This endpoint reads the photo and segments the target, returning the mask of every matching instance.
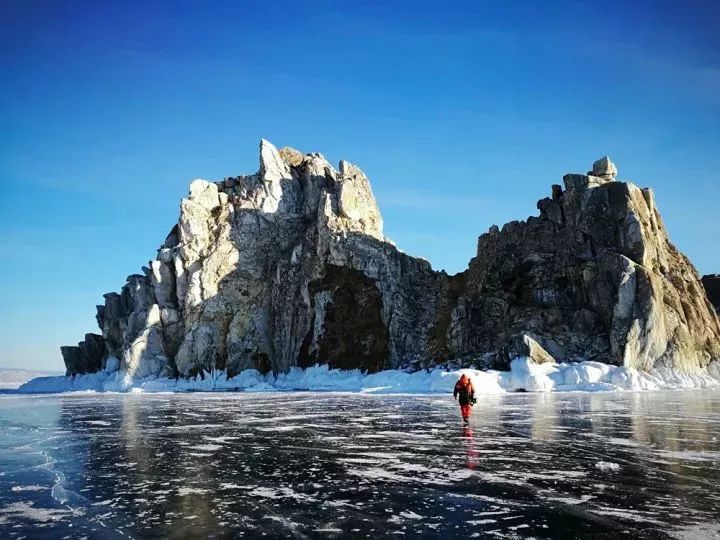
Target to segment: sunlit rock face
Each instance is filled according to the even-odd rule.
[[[290,148],[277,149],[261,140],[259,172],[215,182],[194,180],[180,206],[180,219],[142,274],[130,276],[120,294],[108,293],[96,316],[103,335],[89,338],[91,344],[62,348],[68,374],[106,369],[108,358],[119,358],[120,369],[132,376],[167,375],[191,376],[216,367],[233,374],[247,368],[278,372],[319,363],[371,371],[400,366],[427,366],[446,361],[504,368],[514,356],[525,355],[537,362],[586,358],[648,370],[659,365],[691,369],[705,366],[720,355],[720,324],[691,263],[670,244],[650,190],[615,180],[618,168],[607,158],[596,161],[589,175],[565,175],[565,187],[553,186],[552,196],[538,202],[540,216],[494,228],[479,238],[477,254],[466,271],[453,277],[433,270],[427,261],[404,254],[383,236],[383,222],[366,175],[356,166],[342,160],[337,170],[319,153],[303,154]]]

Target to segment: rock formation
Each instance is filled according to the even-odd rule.
[[[716,274],[711,274],[702,277],[702,282],[706,290],[709,301],[712,303],[718,313],[720,313],[720,275]]]
[[[142,274],[130,276],[120,293],[108,293],[96,314],[103,338],[89,333],[79,347],[62,347],[68,375],[105,369],[108,357],[120,359],[120,369],[135,377],[162,375],[192,376],[217,367],[231,375],[248,368],[280,372],[317,363],[372,371],[405,365],[426,366],[450,360],[459,364],[504,368],[515,356],[527,356],[536,361],[590,359],[648,370],[661,365],[684,369],[697,369],[720,357],[720,323],[691,264],[669,241],[650,190],[615,180],[618,171],[608,157],[597,161],[588,175],[565,175],[565,187],[553,186],[552,196],[538,202],[539,216],[493,228],[479,238],[477,253],[466,271],[454,276],[432,270],[429,262],[403,254],[384,237],[382,220],[367,178],[359,168],[343,160],[336,171],[319,153],[304,154],[289,148],[278,150],[265,140],[260,143],[260,168],[257,174],[228,178],[216,183],[195,179],[180,206],[180,219]]]
[[[451,318],[457,322],[448,334],[449,350],[502,352],[501,344],[513,333],[529,333],[557,360],[591,359],[646,370],[661,366],[690,369],[706,366],[711,360],[720,357],[720,325],[703,292],[698,275],[691,263],[670,243],[650,189],[641,189],[630,183],[613,181],[617,169],[606,157],[594,164],[593,171],[601,175],[567,175],[563,178],[565,187],[553,186],[553,195],[538,202],[540,216],[505,225],[501,231],[495,227],[479,238],[477,255],[470,263],[466,286]],[[503,366],[509,358],[505,357],[498,362]]]

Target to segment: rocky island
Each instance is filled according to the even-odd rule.
[[[456,366],[506,369],[513,357],[526,356],[536,363],[591,360],[648,371],[661,366],[691,372],[720,359],[720,321],[696,269],[670,242],[651,190],[617,180],[617,169],[608,157],[596,161],[588,174],[568,174],[537,205],[540,215],[494,227],[478,238],[477,251],[465,271],[452,276],[432,269],[428,261],[402,253],[383,233],[383,221],[366,175],[355,165],[342,160],[336,170],[320,153],[304,154],[290,148],[277,149],[265,139],[260,144],[260,171],[215,182],[194,180],[180,206],[180,218],[142,273],[131,275],[119,293],[107,293],[96,311],[101,334],[89,334],[76,346],[61,347],[68,375],[118,369],[135,378],[151,376],[191,377],[213,369],[224,369],[230,377],[248,368],[277,373],[318,363],[345,369],[358,368],[372,372],[396,367],[424,368],[450,361]],[[717,296],[717,281],[705,285]]]

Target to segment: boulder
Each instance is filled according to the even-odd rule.
[[[617,173],[617,169],[614,163],[611,161],[609,157],[605,156],[594,162],[592,168],[592,174],[593,176],[609,180],[615,180]]]
[[[296,168],[301,166],[305,158],[303,154],[297,150],[287,146],[282,148],[278,152],[283,161],[291,167]]]
[[[526,358],[535,364],[552,363],[556,362],[554,358],[544,349],[532,335],[524,333],[519,333],[509,337],[495,361],[494,369],[506,370],[509,369],[511,362],[518,358]]]

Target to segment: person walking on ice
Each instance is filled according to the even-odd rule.
[[[475,403],[474,389],[471,380],[464,374],[462,374],[459,380],[456,382],[453,393],[454,399],[458,400],[460,407],[463,420],[466,424],[469,423],[469,419],[471,414],[471,408]]]

